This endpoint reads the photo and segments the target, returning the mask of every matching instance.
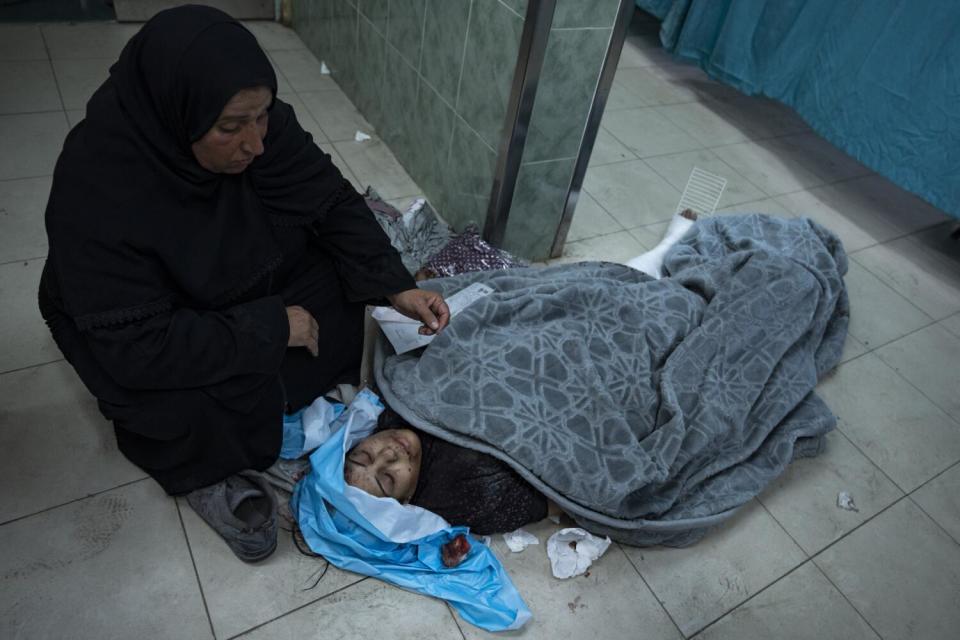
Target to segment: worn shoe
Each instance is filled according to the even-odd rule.
[[[274,492],[262,475],[251,470],[245,470],[216,484],[195,490],[186,496],[187,501],[197,514],[223,538],[237,557],[246,562],[254,562],[264,559],[273,553],[277,544],[277,504]]]

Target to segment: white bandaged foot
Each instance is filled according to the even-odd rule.
[[[659,280],[663,275],[662,270],[664,258],[671,247],[678,242],[696,221],[681,214],[675,214],[671,220],[663,238],[655,248],[630,260],[626,265],[641,271]]]

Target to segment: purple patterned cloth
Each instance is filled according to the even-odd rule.
[[[481,238],[478,229],[475,225],[468,225],[463,232],[450,240],[445,247],[433,255],[422,266],[432,277],[446,277],[470,272],[500,270],[528,266],[507,252],[492,246]]]

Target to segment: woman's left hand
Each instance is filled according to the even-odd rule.
[[[448,307],[440,293],[419,289],[410,289],[387,297],[393,307],[402,314],[414,319],[422,321],[424,325],[418,330],[421,335],[432,335],[438,333],[449,323],[450,315]]]

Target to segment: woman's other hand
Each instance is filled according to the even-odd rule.
[[[289,334],[288,347],[305,347],[314,357],[318,356],[318,324],[311,314],[301,306],[287,306],[286,310],[289,324]]]
[[[424,326],[420,327],[419,333],[423,335],[433,335],[443,330],[449,322],[450,316],[448,306],[440,293],[419,289],[410,289],[387,297],[390,303],[398,312],[409,317],[423,322]]]

